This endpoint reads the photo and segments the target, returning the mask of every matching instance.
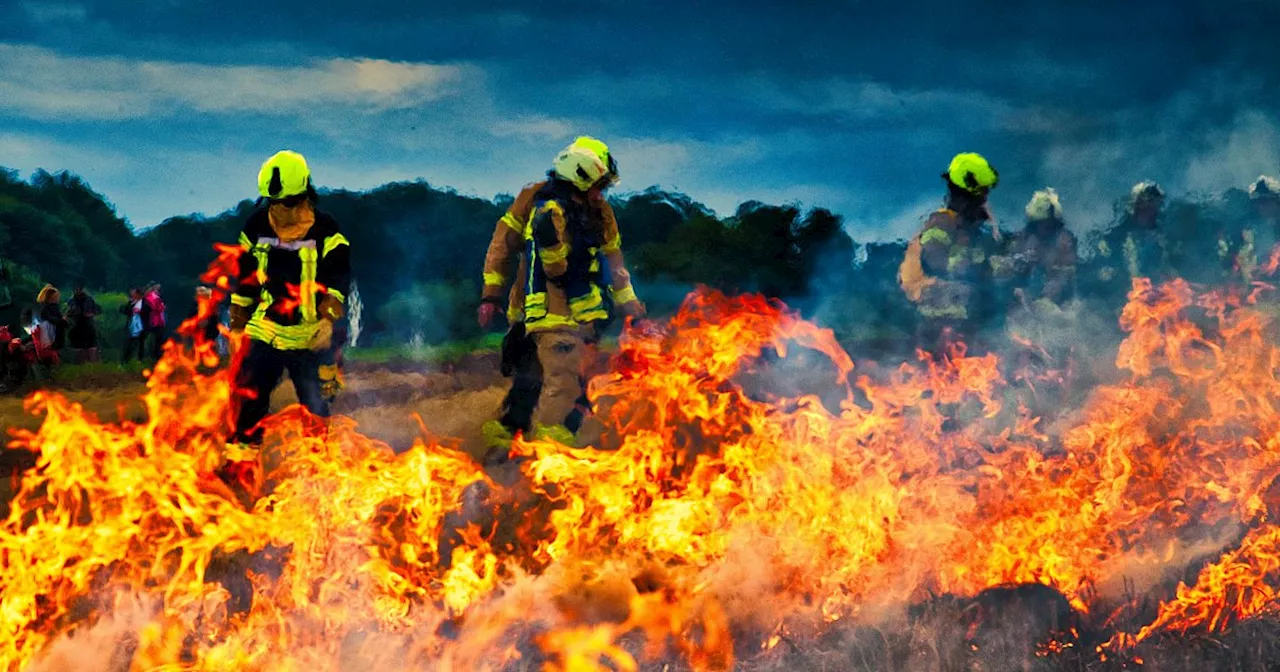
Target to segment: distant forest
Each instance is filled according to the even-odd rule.
[[[626,255],[639,293],[656,315],[671,311],[697,283],[733,292],[756,292],[778,298],[836,331],[846,343],[875,351],[898,350],[910,342],[910,310],[897,287],[895,272],[906,245],[903,241],[860,244],[849,237],[840,217],[824,209],[746,202],[730,216],[719,217],[686,195],[652,189],[614,198]],[[92,292],[116,294],[152,281],[162,283],[172,318],[181,319],[191,309],[197,278],[214,256],[214,243],[233,243],[254,202],[247,200],[213,217],[176,216],[142,232],[132,230],[107,199],[75,174],[38,172],[24,182],[15,171],[0,169],[0,256],[10,271],[15,304],[0,319],[15,324],[19,307],[32,304],[45,281],[57,285],[68,299],[75,284],[82,283]],[[427,344],[480,336],[474,317],[484,253],[496,222],[512,199],[509,194],[490,201],[419,182],[389,184],[367,192],[322,190],[319,208],[336,216],[353,247],[353,270],[364,304],[361,345],[400,344],[418,336]],[[1231,192],[1211,202],[1170,201],[1166,219],[1172,238],[1194,242],[1213,226],[1206,222],[1246,211],[1247,196]]]

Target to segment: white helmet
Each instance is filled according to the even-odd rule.
[[[1248,190],[1249,195],[1252,200],[1271,199],[1280,199],[1280,179],[1273,177],[1264,175],[1260,175],[1255,182],[1250,185]]]
[[[1051,187],[1047,187],[1043,190],[1036,191],[1026,206],[1025,211],[1026,216],[1029,221],[1040,221],[1052,219],[1062,221],[1063,212],[1058,193]]]
[[[606,146],[593,139],[580,138],[560,152],[553,162],[553,169],[556,176],[571,183],[581,191],[587,191],[608,177],[611,182],[617,174]]]
[[[1139,202],[1148,201],[1162,202],[1165,197],[1165,193],[1158,183],[1149,180],[1145,180],[1136,184],[1132,187],[1128,204],[1128,211],[1132,214]]]

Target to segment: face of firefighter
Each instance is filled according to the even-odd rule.
[[[1134,219],[1136,223],[1148,228],[1153,228],[1156,226],[1158,217],[1162,203],[1158,200],[1154,201],[1141,201],[1134,206]]]
[[[586,192],[587,200],[592,206],[599,207],[606,201],[604,193],[607,186],[595,185]]]
[[[1034,225],[1034,231],[1037,236],[1043,238],[1052,235],[1060,226],[1059,221],[1052,219],[1042,219],[1036,221]]]

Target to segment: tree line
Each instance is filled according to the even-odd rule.
[[[911,340],[911,311],[896,284],[896,270],[906,245],[904,241],[859,243],[849,236],[840,217],[825,209],[747,202],[728,216],[717,216],[687,195],[652,189],[612,199],[623,233],[624,249],[640,294],[655,314],[673,310],[696,283],[734,292],[758,292],[781,300],[835,329],[842,339],[863,351],[905,351]],[[364,305],[361,345],[408,342],[438,343],[480,335],[474,319],[483,257],[495,224],[513,198],[509,194],[487,200],[420,181],[388,184],[370,191],[322,190],[320,208],[334,214],[353,246],[353,271]],[[108,200],[75,174],[38,171],[25,181],[14,171],[0,169],[0,254],[10,272],[15,303],[0,318],[14,325],[19,307],[32,303],[44,282],[68,290],[80,283],[98,293],[120,292],[155,281],[162,285],[172,319],[182,319],[193,305],[197,277],[213,257],[214,243],[233,243],[254,202],[246,199],[216,216],[179,215],[143,231],[134,231]],[[1170,201],[1166,218],[1170,239],[1190,248],[1221,221],[1247,209],[1247,196],[1230,191],[1223,198]]]

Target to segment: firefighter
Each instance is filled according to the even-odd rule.
[[[911,240],[899,269],[899,283],[908,299],[916,305],[918,315],[917,348],[937,356],[946,355],[960,341],[971,347],[979,326],[988,315],[993,298],[996,257],[1000,250],[999,230],[993,224],[987,201],[989,193],[999,182],[998,173],[981,154],[962,153],[955,156],[942,177],[947,187],[945,207],[929,215],[921,233]]]
[[[248,218],[239,238],[238,284],[231,298],[230,325],[236,344],[248,337],[238,373],[238,391],[243,398],[237,412],[234,441],[228,445],[226,473],[240,479],[242,485],[251,486],[243,474],[254,474],[263,433],[258,425],[268,414],[271,393],[287,370],[299,400],[311,413],[321,417],[329,416],[329,404],[322,389],[320,368],[332,346],[334,323],[343,317],[350,278],[350,246],[333,217],[315,209],[317,197],[305,157],[292,151],[280,151],[263,164],[258,177],[260,205]]]
[[[1135,278],[1149,278],[1157,282],[1167,280],[1173,275],[1168,241],[1161,224],[1165,194],[1160,185],[1152,181],[1143,181],[1132,187],[1121,222],[1102,235],[1096,246],[1096,263],[1098,267],[1095,277],[1106,301],[1114,301],[1127,294]]]
[[[523,245],[521,306],[510,315],[522,319],[528,357],[525,382],[517,374],[498,430],[491,422],[484,431],[495,447],[514,430],[530,431],[534,437],[552,438],[571,445],[590,409],[585,389],[584,366],[602,328],[613,318],[613,306],[636,320],[646,313],[636,295],[623,259],[617,221],[603,194],[618,178],[617,165],[606,144],[593,138],[581,136],[556,156],[547,180],[526,190],[499,224],[512,232],[502,232],[503,242],[492,246],[486,273],[493,273],[502,259],[502,244],[513,239],[518,226]],[[486,297],[500,296],[500,288],[486,275]],[[530,381],[537,373],[537,387]]]
[[[1240,279],[1247,285],[1275,271],[1270,268],[1272,258],[1280,241],[1280,179],[1262,175],[1247,188],[1253,211],[1249,221],[1242,227],[1238,249],[1234,254],[1235,269]]]
[[[1007,316],[1006,327],[1013,355],[1008,360],[1007,380],[1032,382],[1015,390],[1018,402],[1009,408],[1033,408],[1042,413],[1048,413],[1063,400],[1075,371],[1074,361],[1077,309],[1074,301],[1079,247],[1075,235],[1067,229],[1061,200],[1054,188],[1046,188],[1035,193],[1025,207],[1026,227],[1013,237],[1009,258],[1014,280],[1014,303]]]
[[[495,225],[484,263],[482,293],[476,319],[482,329],[488,330],[505,304],[508,329],[502,341],[500,370],[503,376],[512,379],[511,385],[501,404],[499,419],[486,422],[482,430],[489,452],[487,461],[503,461],[514,433],[518,431],[531,435],[534,408],[541,391],[542,373],[536,357],[535,345],[527,333],[523,320],[525,284],[521,279],[528,273],[527,258],[524,253],[530,238],[529,225],[536,195],[547,186],[549,180],[543,180],[525,186]],[[602,205],[612,214],[611,206],[606,202]]]
[[[1027,222],[1025,228],[1014,237],[1011,248],[1017,287],[1022,300],[1029,304],[1044,303],[1060,307],[1074,298],[1078,257],[1078,245],[1076,236],[1066,228],[1060,198],[1052,187],[1034,193],[1024,210]]]

